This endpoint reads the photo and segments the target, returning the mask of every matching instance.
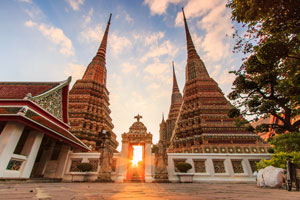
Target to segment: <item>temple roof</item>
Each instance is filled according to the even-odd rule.
[[[129,129],[129,133],[147,134],[145,133],[147,133],[147,129],[146,127],[142,122],[138,121],[136,122],[134,122]]]
[[[27,94],[31,93],[32,97],[45,93],[50,90],[60,85],[60,82],[0,82],[0,99],[23,99],[25,98]]]
[[[53,138],[60,140],[84,151],[89,151],[88,147],[81,142],[81,141],[68,131],[69,127],[68,122],[68,89],[71,78],[70,76],[67,80],[59,82],[0,82],[0,121],[14,121],[25,124],[25,125],[41,132]],[[8,95],[4,95],[6,91]]]

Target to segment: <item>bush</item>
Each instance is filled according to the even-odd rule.
[[[86,172],[91,171],[93,167],[92,164],[88,163],[81,163],[77,165],[77,168],[82,172]]]
[[[276,153],[275,152],[274,148],[268,148],[267,152],[268,150],[268,153],[274,154],[272,153]]]
[[[291,162],[296,165],[296,168],[300,168],[300,152],[293,152],[289,153],[285,152],[281,152],[273,154],[271,159],[269,160],[261,160],[261,161],[257,163],[257,166],[258,170],[264,168],[268,166],[272,166],[280,168],[286,169],[286,165],[288,157],[291,157]]]
[[[300,150],[300,133],[285,133],[287,134],[282,134],[275,137],[269,142],[274,145],[275,145],[275,152],[299,152]]]
[[[185,173],[190,169],[192,168],[192,165],[188,163],[183,162],[179,162],[181,163],[176,164],[176,168],[181,172]]]

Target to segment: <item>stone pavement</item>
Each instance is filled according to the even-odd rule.
[[[217,200],[215,199],[230,200],[242,199],[246,200],[250,199],[279,200],[300,200],[300,192],[294,191],[290,192],[280,189],[258,188],[252,183],[242,184],[232,183],[194,183],[190,184],[170,183],[0,183],[0,199],[6,200],[11,199],[45,199],[78,200],[85,199],[89,200],[96,199],[140,199],[144,200],[157,199],[186,199],[190,200],[194,199]]]

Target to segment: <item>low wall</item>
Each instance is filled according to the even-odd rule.
[[[253,182],[257,179],[253,174],[256,169],[256,162],[262,159],[270,159],[272,155],[268,154],[225,154],[217,153],[219,154],[207,153],[168,153],[168,165],[169,181],[174,182],[179,182],[178,173],[175,169],[176,162],[186,162],[192,164],[192,169],[189,170],[188,173],[194,173],[193,182],[207,182],[218,181],[249,182]]]
[[[67,160],[66,169],[63,177],[63,181],[67,182],[71,182],[76,181],[74,182],[89,181],[96,181],[98,176],[98,172],[100,168],[99,162],[100,154],[100,153],[96,152],[98,153],[69,153]],[[92,163],[93,167],[92,171],[88,172],[80,172],[77,168],[77,164],[82,163],[85,162]],[[115,170],[114,168],[112,174],[112,178],[115,178]],[[117,152],[114,156],[114,159],[119,156]]]

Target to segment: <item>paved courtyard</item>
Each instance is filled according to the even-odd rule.
[[[60,199],[64,200],[95,199],[143,199],[141,200],[156,199],[205,199],[210,200],[223,199],[227,200],[242,199],[246,200],[250,199],[293,200],[300,200],[300,192],[293,191],[289,192],[285,190],[277,189],[257,188],[255,184],[203,183],[182,184],[176,183],[170,184],[172,183],[19,183],[15,184],[11,183],[0,183],[0,199]]]

